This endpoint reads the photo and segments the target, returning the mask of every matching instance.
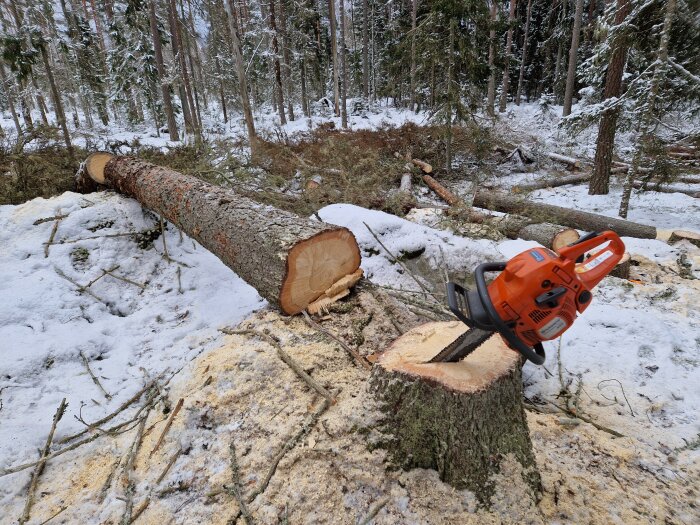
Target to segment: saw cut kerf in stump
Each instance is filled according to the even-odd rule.
[[[470,489],[486,505],[493,492],[492,476],[500,471],[500,464],[506,457],[514,459],[523,466],[523,479],[534,499],[540,492],[540,477],[537,470],[522,402],[521,356],[507,347],[499,336],[493,336],[460,363],[427,363],[431,358],[469,328],[459,322],[436,322],[422,325],[407,332],[393,343],[378,359],[373,369],[372,384],[383,418],[379,428],[388,439],[381,445],[387,449],[392,464],[405,469],[428,468],[437,470],[442,480],[460,489]]]
[[[305,218],[246,198],[229,189],[216,186],[164,167],[154,165],[135,158],[98,153],[88,158],[84,164],[86,173],[95,181],[137,200],[143,205],[168,220],[208,249],[269,301],[279,306],[284,313],[291,314],[299,313],[337,283],[358,270],[360,263],[360,251],[354,236],[348,229]]]

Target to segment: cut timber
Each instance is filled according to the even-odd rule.
[[[318,175],[313,175],[308,181],[306,185],[306,190],[312,190],[317,188],[321,186],[323,181],[322,177]]]
[[[590,173],[584,174],[575,174],[559,177],[546,179],[539,181],[515,185],[518,189],[528,191],[540,189],[558,187],[566,185],[571,185],[580,184],[586,182],[590,179]]]
[[[692,231],[684,230],[674,230],[668,239],[668,244],[674,244],[681,241],[687,241],[695,246],[700,248],[700,233]]]
[[[460,489],[468,489],[474,492],[482,502],[488,503],[493,489],[488,479],[499,470],[499,462],[509,454],[523,466],[526,480],[534,496],[539,490],[540,477],[537,471],[522,401],[521,357],[505,345],[499,336],[492,337],[460,363],[425,363],[468,328],[460,322],[437,322],[421,325],[407,332],[393,343],[378,359],[373,369],[372,386],[384,416],[380,430],[390,438],[384,444],[393,463],[405,469],[428,468],[437,470],[441,479]]]
[[[103,174],[105,164],[114,156],[106,152],[95,152],[88,157],[80,166],[76,175],[76,188],[78,192],[83,193],[93,192],[98,190],[100,185],[104,185],[104,179]],[[91,177],[89,173],[94,173],[96,177]]]
[[[665,193],[682,193],[695,198],[700,198],[700,189],[694,189],[682,188],[674,186],[668,186],[657,183],[653,183],[640,181],[633,181],[633,188],[645,191],[653,191]]]
[[[475,211],[470,207],[468,207],[464,201],[435,180],[431,175],[423,175],[423,179],[427,186],[435,192],[439,197],[453,208],[455,208],[458,213],[468,210],[468,218],[470,222],[481,223],[489,217],[485,214]]]
[[[572,169],[579,169],[581,166],[581,162],[577,159],[555,153],[548,152],[544,154],[549,158],[558,162],[568,165]]]
[[[545,247],[550,248],[555,251],[579,239],[579,234],[575,229],[565,227],[557,224],[545,223],[538,223],[526,217],[509,214],[501,217],[496,217],[488,220],[487,223],[495,228],[506,237],[513,239],[522,239],[535,241]]]
[[[502,192],[478,190],[475,195],[474,205],[483,208],[535,218],[540,222],[545,221],[587,231],[599,231],[612,230],[621,236],[655,239],[657,234],[655,227],[636,223],[622,219],[536,202],[532,202]]]
[[[277,305],[287,314],[299,313],[341,279],[357,271],[360,263],[360,252],[354,236],[348,229],[305,218],[243,197],[231,190],[215,186],[167,168],[153,165],[134,158],[114,156],[105,163],[85,163],[93,180],[102,180],[105,185],[137,200],[143,205],[170,221],[213,253],[269,301]]]
[[[420,168],[424,173],[428,174],[432,173],[433,169],[431,165],[421,160],[417,159],[412,159],[411,162],[416,166]]]
[[[612,276],[617,277],[623,279],[629,279],[630,274],[631,262],[631,257],[629,252],[625,252],[622,258],[609,274]]]

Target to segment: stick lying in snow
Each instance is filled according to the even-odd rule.
[[[348,229],[305,218],[246,198],[230,189],[215,186],[164,167],[157,166],[129,157],[110,156],[100,153],[98,158],[88,157],[82,177],[88,176],[98,183],[112,188],[135,199],[188,234],[217,256],[265,298],[280,307],[284,313],[293,314],[301,312],[336,282],[357,270],[360,264],[360,252],[354,236]]]
[[[234,496],[239,506],[240,512],[248,525],[252,525],[254,521],[247,506],[246,502],[243,496],[243,492],[240,473],[235,446],[235,443],[232,438],[229,446],[230,462],[232,473],[232,484],[229,488],[229,493]]]
[[[93,372],[90,366],[87,358],[81,350],[79,353],[84,365],[92,379],[93,383],[100,389],[107,400],[111,400],[112,396],[106,391],[97,377]]]
[[[156,444],[149,455],[149,457],[152,457],[154,453],[158,450],[164,439],[170,429],[175,418],[183,406],[184,400],[183,398],[180,398],[177,403],[174,409],[170,415],[162,432]]]
[[[360,521],[358,525],[368,525],[381,510],[391,499],[388,497],[384,497],[375,503],[369,510],[365,518]]]
[[[49,254],[49,248],[53,243],[58,227],[59,223],[64,216],[59,214],[56,219],[53,226],[51,231],[50,236],[45,246],[44,250],[45,258],[48,258]]]
[[[41,458],[37,464],[32,476],[26,502],[23,511],[22,515],[18,520],[21,525],[29,521],[31,509],[34,501],[34,497],[40,476],[43,471],[49,456],[50,449],[57,424],[63,416],[67,405],[66,400],[64,397],[53,417],[52,425],[48,435],[47,440],[41,454]]]
[[[307,312],[303,312],[304,317],[306,322],[309,326],[326,335],[341,345],[341,347],[347,351],[357,363],[367,370],[371,370],[372,366],[369,362],[354,349],[338,337],[317,323],[313,321]]]

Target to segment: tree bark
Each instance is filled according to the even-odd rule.
[[[646,98],[646,104],[640,121],[640,135],[636,150],[631,167],[626,176],[619,211],[619,217],[627,218],[632,188],[642,162],[642,158],[646,148],[652,140],[655,126],[653,119],[656,114],[660,87],[668,68],[668,49],[673,18],[676,6],[676,0],[667,0],[665,10],[665,17],[658,51],[656,64],[652,78],[650,88]]]
[[[347,64],[346,41],[346,28],[344,0],[339,0],[340,29],[341,29],[341,47],[340,52],[342,76],[341,105],[341,121],[343,129],[348,127],[347,102],[347,93],[348,85]]]
[[[410,107],[411,111],[416,111],[416,41],[417,10],[418,0],[412,0],[411,17],[411,44],[410,67]]]
[[[179,141],[178,132],[170,94],[170,85],[166,81],[167,76],[164,64],[162,50],[162,43],[158,31],[155,7],[155,0],[150,0],[149,13],[150,26],[154,47],[154,52],[156,64],[163,100],[163,104],[166,115],[168,126],[170,141]]]
[[[279,57],[279,51],[275,13],[275,0],[269,0],[269,24],[272,35],[271,43],[272,49],[272,58],[274,70],[275,82],[275,97],[281,125],[285,125],[287,123],[285,115],[284,102],[284,92],[282,83],[280,62]]]
[[[335,9],[335,0],[328,0],[331,46],[333,77],[334,99],[334,113],[336,117],[340,116],[340,111],[339,76],[337,56],[337,43]]]
[[[609,194],[609,187],[610,169],[612,160],[619,108],[615,106],[603,112],[600,121],[594,163],[594,169],[589,186],[589,195]],[[606,76],[603,100],[620,96],[622,88],[622,79],[627,53],[627,48],[624,42],[613,42],[613,49]],[[617,9],[614,22],[618,26],[625,20],[631,8],[631,0],[617,0]]]
[[[572,101],[575,81],[575,76],[580,33],[583,5],[583,0],[577,0],[572,35],[568,66],[567,77],[564,100],[563,111],[563,116],[568,116],[571,112]]]
[[[510,81],[509,74],[509,66],[512,49],[513,33],[517,0],[510,0],[510,6],[508,23],[509,27],[507,32],[505,52],[504,53],[504,67],[501,97],[500,95],[499,112],[503,113],[506,111],[507,99]]]
[[[489,42],[488,65],[490,71],[487,92],[487,113],[492,116],[494,115],[494,109],[496,86],[496,70],[495,65],[496,43],[496,35],[495,24],[497,23],[499,14],[498,4],[496,0],[491,0],[490,11],[490,21],[491,25],[489,33]]]
[[[279,0],[280,17],[280,33],[282,41],[282,50],[283,82],[286,87],[287,109],[290,122],[295,120],[293,104],[293,89],[291,75],[290,39],[287,29],[287,19],[285,5],[285,0]]]
[[[185,51],[182,40],[180,28],[180,20],[174,0],[169,0],[169,8],[171,32],[171,43],[175,57],[178,61],[181,79],[181,101],[186,127],[195,134],[199,134],[199,126],[197,121],[195,105],[192,92],[187,64],[185,58]]]
[[[594,231],[614,230],[619,236],[653,239],[657,238],[657,231],[655,227],[636,223],[617,218],[605,216],[588,212],[575,210],[537,202],[532,202],[500,192],[478,190],[475,195],[474,205],[479,207],[502,212],[523,215],[578,229]]]
[[[383,442],[391,462],[404,469],[428,468],[437,470],[441,479],[459,489],[470,489],[483,503],[488,504],[493,491],[491,476],[501,471],[504,461],[514,460],[522,466],[522,475],[533,498],[540,490],[540,477],[537,471],[522,400],[521,359],[517,353],[507,348],[500,337],[495,335],[460,363],[425,363],[466,330],[466,326],[458,322],[438,322],[421,325],[407,332],[393,343],[379,358],[374,367],[371,382],[383,418],[378,427],[388,439]]]
[[[363,95],[365,99],[369,99],[369,31],[368,29],[369,23],[368,0],[362,0],[363,19],[362,34],[362,83]]]
[[[519,106],[520,104],[521,97],[524,78],[525,65],[527,56],[529,36],[529,30],[531,18],[532,6],[532,0],[528,0],[526,15],[526,22],[524,32],[524,39],[519,73],[519,77],[515,100],[515,104]]]
[[[143,205],[170,221],[213,253],[270,302],[279,306],[284,313],[293,314],[300,312],[339,281],[359,268],[360,253],[353,234],[347,229],[300,217],[289,212],[255,202],[228,189],[222,188],[164,167],[157,166],[129,157],[111,156],[100,170],[105,153],[101,153],[101,161],[92,163],[87,160],[88,175],[99,184],[103,184],[137,200]]]
[[[257,139],[252,112],[250,104],[247,81],[242,53],[237,20],[233,11],[232,4],[233,0],[227,0],[226,8],[231,39],[231,46],[233,50],[239,86],[239,94],[246,124],[247,132],[251,149],[254,151],[257,145]]]

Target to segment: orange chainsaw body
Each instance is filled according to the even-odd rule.
[[[520,340],[529,346],[558,337],[572,325],[578,314],[587,309],[592,297],[591,290],[610,272],[623,256],[625,248],[620,238],[613,231],[606,231],[595,237],[561,249],[556,253],[545,248],[533,248],[523,252],[508,261],[504,269],[488,286],[488,294],[500,318],[510,326]],[[584,260],[583,255],[607,241],[607,245],[595,251]]]

